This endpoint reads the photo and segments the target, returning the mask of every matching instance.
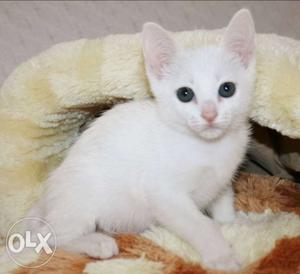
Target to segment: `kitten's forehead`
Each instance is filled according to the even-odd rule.
[[[185,71],[183,77],[194,83],[205,79],[208,80],[219,80],[224,77],[231,77],[242,70],[242,66],[234,56],[224,53],[220,47],[216,46],[211,46],[203,48],[186,50],[183,54],[180,63],[180,67],[181,71]]]

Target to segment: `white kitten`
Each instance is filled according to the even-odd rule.
[[[239,263],[230,246],[224,239],[216,222],[199,211],[208,207],[217,221],[230,221],[234,219],[233,196],[230,182],[245,153],[249,134],[247,118],[252,96],[252,90],[255,76],[254,43],[254,25],[249,11],[241,10],[232,19],[219,46],[214,46],[193,50],[179,48],[164,29],[153,23],[146,23],[142,33],[143,49],[147,74],[155,98],[121,104],[108,111],[88,128],[70,150],[65,160],[49,177],[46,190],[39,202],[32,210],[30,215],[42,217],[53,226],[56,232],[58,246],[69,250],[86,254],[93,257],[108,258],[118,253],[118,248],[114,239],[106,234],[126,232],[142,232],[153,224],[161,224],[177,234],[191,244],[201,255],[203,263],[208,267],[229,270],[238,270]],[[36,232],[44,227],[35,227]]]

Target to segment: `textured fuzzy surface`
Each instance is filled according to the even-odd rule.
[[[0,206],[2,210],[0,217],[0,236],[4,236],[12,222],[25,215],[27,210],[40,193],[42,183],[47,175],[61,160],[65,152],[76,139],[86,124],[111,104],[124,100],[147,97],[151,95],[145,74],[139,36],[140,35],[115,35],[93,40],[80,40],[56,45],[21,65],[13,72],[4,84],[0,92],[0,121],[1,125],[0,140]],[[257,66],[256,99],[251,117],[261,124],[277,130],[291,137],[300,137],[299,101],[300,71],[300,43],[295,40],[274,35],[257,34]],[[221,30],[211,31],[200,31],[174,33],[174,38],[187,47],[202,46],[219,41]]]
[[[86,125],[96,116],[113,104],[121,101],[152,96],[145,75],[139,37],[138,35],[115,35],[93,40],[80,40],[56,45],[21,65],[14,71],[4,84],[0,91],[0,121],[1,125],[0,138],[0,236],[3,240],[12,223],[25,215],[28,209],[38,196],[42,188],[42,183],[49,172],[58,165],[67,150],[77,138]],[[274,35],[257,34],[257,66],[256,99],[251,117],[260,124],[277,130],[286,136],[300,138],[299,88],[300,84],[300,43],[295,40]],[[261,212],[266,206],[273,207],[278,199],[284,201],[278,211],[291,211],[299,213],[299,209],[292,204],[298,201],[297,191],[292,183],[282,187],[280,182],[276,182],[277,191],[271,188],[271,197],[259,197],[260,202],[250,206]],[[195,47],[217,42],[220,38],[221,30],[211,31],[200,31],[174,33],[174,38],[187,47]],[[238,206],[250,205],[247,188],[245,196]],[[295,215],[286,219],[278,218],[284,223],[297,223]],[[179,270],[170,264],[168,273],[185,273]],[[266,193],[261,190],[256,192],[254,185],[252,195]],[[174,264],[184,268],[182,258]],[[198,265],[193,273],[202,273]],[[159,267],[158,265],[148,265],[149,269]],[[273,239],[283,236],[275,233]],[[276,230],[276,224],[269,227]],[[268,226],[273,221],[265,221]],[[54,267],[59,267],[59,261]]]
[[[236,196],[236,208],[241,211],[237,222],[221,226],[226,239],[231,242],[238,253],[243,257],[244,267],[239,274],[296,274],[300,269],[300,217],[293,212],[299,212],[300,187],[290,181],[279,179],[275,177],[265,177],[257,175],[244,174],[235,182]],[[210,270],[201,267],[201,259],[193,249],[175,235],[162,228],[154,227],[139,235],[120,235],[116,237],[120,250],[120,254],[109,260],[96,260],[79,255],[66,252],[62,250],[57,251],[52,259],[45,266],[35,269],[6,267],[6,273],[20,274],[53,273],[62,273],[115,274],[131,274],[135,273],[152,274],[202,274],[207,273],[216,274],[225,272]],[[27,265],[32,266],[44,260],[44,254]],[[272,202],[266,204],[266,199]],[[282,189],[289,189],[284,193]],[[261,195],[252,195],[256,193],[261,193]]]

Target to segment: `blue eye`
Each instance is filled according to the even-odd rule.
[[[226,83],[221,84],[219,88],[218,92],[221,97],[227,98],[233,96],[235,92],[236,88],[235,84],[231,82],[224,82]]]
[[[192,101],[194,97],[194,93],[192,89],[188,87],[183,87],[179,88],[176,92],[177,98],[182,102],[186,103]]]

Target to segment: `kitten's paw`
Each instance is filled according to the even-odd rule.
[[[250,219],[246,217],[242,216],[239,216],[235,219],[234,224],[236,224],[242,226],[249,226],[253,225],[254,222]]]
[[[118,254],[119,253],[118,246],[114,238],[104,234],[95,232],[90,234],[84,235],[71,241],[66,244],[61,246],[64,249],[69,251],[86,255],[95,258],[106,259]]]
[[[223,257],[215,258],[210,258],[212,259],[207,258],[207,259],[203,261],[203,264],[209,268],[218,270],[236,272],[240,270],[241,268],[241,264],[238,259],[237,259],[232,255]]]
[[[87,244],[89,245],[86,250],[85,253],[89,256],[94,258],[107,259],[113,256],[118,254],[119,252],[118,246],[116,242],[112,237],[102,234],[99,233],[98,237],[92,237],[95,239],[91,239],[91,241]]]
[[[219,223],[223,224],[226,223],[230,223],[234,222],[236,218],[236,214],[232,211],[227,211],[229,212],[221,212],[217,214],[216,213],[214,217],[212,218]]]
[[[235,255],[233,249],[228,245],[230,244],[218,242],[220,243],[215,242],[215,243],[216,244],[212,245],[207,244],[206,248],[202,250],[202,258],[203,264],[209,268],[218,270],[227,271],[239,271],[241,268],[241,263]]]

